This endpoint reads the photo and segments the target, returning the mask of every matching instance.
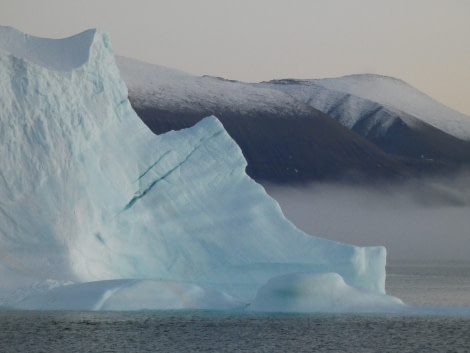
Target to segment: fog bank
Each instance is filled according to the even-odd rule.
[[[468,260],[470,248],[470,173],[463,173],[451,178],[437,178],[390,184],[380,184],[369,186],[317,183],[299,187],[271,185],[265,185],[266,191],[278,201],[285,215],[289,219],[299,228],[311,234],[330,239],[362,246],[383,245],[387,248],[389,260]]]

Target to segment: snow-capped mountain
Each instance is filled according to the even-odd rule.
[[[247,173],[258,181],[289,182],[301,182],[313,180],[390,177],[450,169],[470,161],[470,149],[468,143],[448,134],[405,112],[386,107],[379,103],[347,93],[334,91],[318,85],[316,80],[282,80],[256,84],[249,84],[207,76],[198,77],[156,65],[148,64],[118,56],[117,61],[122,76],[129,88],[129,98],[136,112],[153,131],[158,133],[190,126],[207,115],[215,114],[241,148],[248,163]],[[425,114],[428,100],[423,99],[421,112]],[[413,97],[420,97],[420,92],[415,92]],[[396,86],[397,95],[402,94]],[[390,87],[385,93],[392,93]],[[336,119],[340,124],[331,123]],[[340,125],[347,127],[347,132]]]
[[[388,153],[410,158],[432,160],[447,163],[461,164],[470,162],[470,118],[443,105],[402,81],[390,77],[368,74],[326,79],[302,80],[276,80],[259,84],[259,86],[274,89],[278,89],[318,109],[332,117],[348,128],[366,138]]]
[[[233,139],[237,142],[248,162],[247,173],[258,181],[287,182],[348,178],[365,175],[369,177],[386,177],[403,175],[408,172],[406,162],[394,158],[384,153],[374,145],[344,127],[326,115],[295,98],[278,90],[260,87],[245,83],[206,76],[198,77],[156,65],[143,63],[129,58],[117,57],[117,63],[121,74],[129,89],[129,98],[133,107],[145,123],[157,134],[170,130],[176,130],[193,125],[205,116],[213,114],[217,116]]]
[[[263,114],[276,113],[290,118],[294,113],[306,115],[312,111],[311,107],[277,90],[254,87],[241,82],[227,80],[209,76],[198,77],[180,71],[127,58],[118,56],[116,60],[122,76],[127,86],[134,105],[139,108],[152,107],[157,103],[159,109],[163,111],[182,113],[191,112],[196,112],[207,116],[207,112],[214,112],[218,110],[229,111],[242,116],[256,110]],[[161,132],[165,128],[160,128]]]
[[[266,194],[263,188],[245,174],[246,162],[240,150],[215,117],[210,117],[188,129],[156,135],[138,118],[127,99],[127,89],[120,77],[107,34],[93,29],[65,40],[47,40],[27,35],[10,28],[0,27],[0,160],[0,305],[17,308],[97,310],[206,308],[211,309],[244,308],[256,298],[256,303],[263,303],[263,296],[276,297],[276,307],[252,306],[252,310],[293,310],[291,304],[298,301],[295,311],[325,310],[371,311],[403,308],[401,301],[385,295],[385,249],[381,247],[359,247],[330,241],[305,234],[285,219],[277,203]],[[257,291],[269,281],[269,286]]]
[[[352,75],[339,78],[317,80],[317,83],[326,88],[333,90],[349,93],[358,97],[370,100],[376,102],[392,109],[404,112],[447,133],[463,140],[470,140],[470,117],[449,108],[404,82],[404,81],[389,77],[378,75],[365,74],[361,75]]]

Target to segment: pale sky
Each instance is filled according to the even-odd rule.
[[[199,75],[206,74],[250,82],[280,78],[319,78],[366,72],[387,75],[402,79],[452,108],[470,115],[470,0],[232,0],[80,0],[0,0],[0,25],[8,25],[36,36],[58,38],[70,36],[89,28],[99,28],[109,33],[115,53]]]

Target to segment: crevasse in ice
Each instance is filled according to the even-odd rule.
[[[127,99],[127,90],[119,75],[107,34],[97,30],[89,30],[68,39],[55,40],[33,37],[3,26],[0,30],[0,277],[0,301],[3,306],[33,309],[77,309],[96,310],[177,309],[186,308],[225,309],[251,307],[255,311],[263,295],[274,288],[273,306],[262,310],[275,311],[279,309],[279,298],[290,303],[298,301],[303,288],[309,293],[314,282],[324,286],[335,284],[338,292],[353,289],[381,307],[395,305],[397,301],[385,295],[385,249],[381,247],[359,247],[337,243],[305,234],[285,219],[277,203],[266,194],[263,188],[245,174],[246,163],[240,150],[215,117],[207,118],[192,128],[156,136],[138,118]],[[285,296],[279,296],[279,284],[291,286],[291,282],[275,280],[281,276],[293,276],[297,282],[303,278],[299,273],[305,273],[307,286],[297,286]],[[359,296],[342,295],[348,305],[339,306],[353,311]],[[325,273],[334,276],[334,281],[312,281],[310,277]],[[294,311],[319,310],[318,306],[299,306]]]

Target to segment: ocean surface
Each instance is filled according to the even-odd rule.
[[[412,314],[408,315],[388,314],[359,315],[345,314],[264,314],[237,312],[174,311],[164,312],[76,312],[0,311],[0,352],[208,352],[470,352],[470,263],[406,263],[398,262],[388,265],[387,293],[401,297],[408,304],[426,309],[427,314]]]
[[[436,307],[470,307],[470,262],[457,261],[453,262],[447,261],[442,262],[430,261],[395,261],[391,260],[387,266],[386,290],[388,294],[396,296],[403,300],[407,304],[415,306]]]

